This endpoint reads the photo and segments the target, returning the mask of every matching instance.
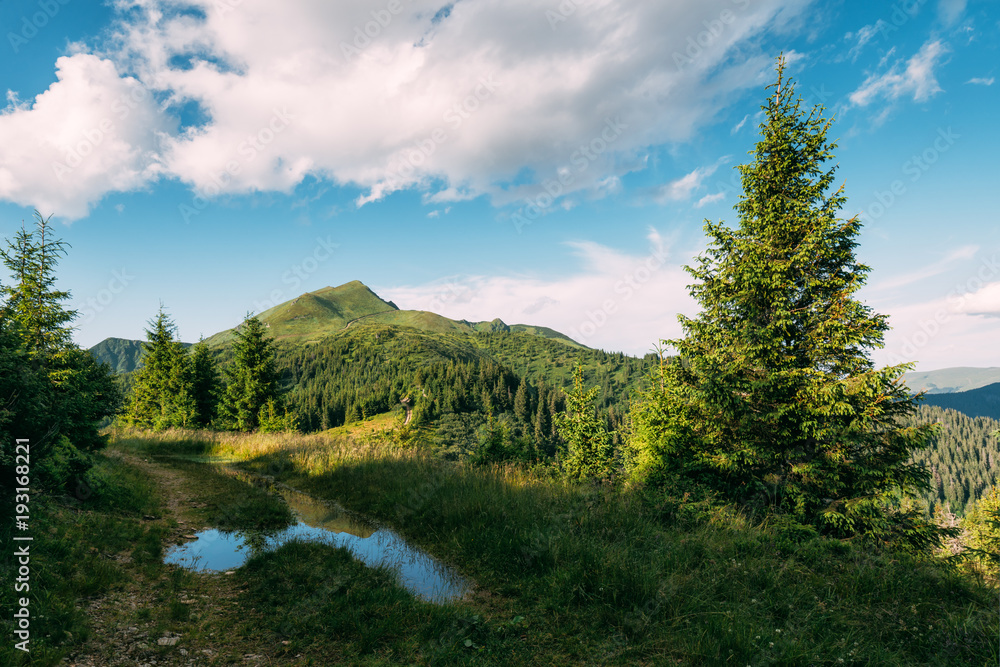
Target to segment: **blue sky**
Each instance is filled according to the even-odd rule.
[[[635,0],[378,0],[367,2],[228,0],[119,0],[102,5],[78,0],[0,0],[0,82],[6,95],[0,121],[0,233],[8,237],[37,208],[57,222],[71,249],[60,267],[60,283],[80,311],[76,340],[87,347],[109,336],[138,338],[162,301],[187,341],[233,326],[246,314],[319,288],[358,279],[403,308],[427,309],[464,320],[493,319],[551,326],[593,347],[644,354],[662,338],[678,336],[677,313],[695,314],[682,267],[704,249],[703,219],[734,223],[739,186],[734,169],[755,145],[763,96],[777,53],[785,53],[800,95],[834,114],[839,174],[849,198],[844,217],[859,213],[866,223],[857,255],[874,269],[860,297],[893,323],[878,362],[915,361],[922,370],[954,366],[1000,366],[1000,227],[997,223],[996,166],[1000,4],[991,1],[931,0],[889,3],[728,0],[658,3]]]

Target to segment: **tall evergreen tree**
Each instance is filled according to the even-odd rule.
[[[677,349],[678,357],[662,366],[658,386],[647,394],[633,414],[636,468],[647,478],[679,472],[702,480],[738,500],[779,506],[804,521],[838,534],[888,534],[889,498],[898,489],[926,488],[927,472],[910,461],[913,451],[926,445],[934,430],[930,424],[907,428],[900,423],[917,408],[900,378],[910,365],[875,369],[868,352],[882,346],[887,320],[853,297],[871,270],[854,259],[861,220],[836,217],[846,200],[842,187],[832,191],[835,168],[825,166],[837,144],[826,139],[831,122],[823,118],[821,106],[805,112],[779,58],[773,95],[768,97],[753,161],[739,167],[744,192],[736,208],[740,222],[736,229],[706,221],[709,248],[688,271],[698,281],[689,289],[703,310],[696,318],[679,317],[685,337],[665,342]]]
[[[574,371],[574,388],[566,394],[566,411],[557,415],[555,421],[558,432],[567,444],[563,466],[567,476],[573,479],[594,480],[605,478],[611,473],[613,460],[613,449],[610,435],[607,431],[603,420],[597,414],[594,404],[599,388],[595,387],[588,390],[584,388],[582,367],[578,365]]]
[[[35,210],[36,225],[32,232],[22,227],[4,249],[0,249],[0,255],[15,281],[1,290],[4,298],[3,315],[18,325],[27,352],[44,363],[47,358],[70,345],[71,331],[69,325],[76,316],[76,312],[65,308],[62,303],[70,297],[68,292],[55,289],[56,276],[55,271],[60,256],[66,255],[66,243],[54,237],[49,220]]]
[[[161,305],[157,317],[149,322],[150,328],[146,330],[147,341],[144,345],[142,364],[133,377],[131,396],[122,416],[122,422],[142,428],[162,429],[172,427],[189,427],[195,425],[196,409],[194,390],[194,374],[190,358],[180,341],[175,339],[176,327]]]
[[[191,354],[192,366],[192,393],[195,405],[195,421],[203,426],[209,426],[216,417],[221,383],[215,359],[202,338],[194,347]]]
[[[230,428],[242,431],[253,431],[258,429],[262,418],[274,413],[274,403],[281,404],[281,395],[278,372],[276,371],[274,341],[267,335],[265,326],[257,317],[249,316],[235,331],[236,340],[233,344],[233,361],[225,371],[227,383],[221,408],[221,415]]]
[[[42,486],[59,487],[91,465],[86,452],[102,448],[106,441],[97,428],[102,419],[115,413],[119,407],[120,396],[108,365],[96,363],[93,357],[72,343],[70,324],[77,314],[62,304],[71,295],[56,288],[56,268],[67,244],[54,237],[49,221],[35,211],[36,229],[29,231],[23,227],[0,251],[3,261],[14,279],[11,284],[0,286],[3,302],[0,309],[0,432],[6,432],[0,456],[0,468],[9,460],[7,449],[16,437],[30,439],[34,473]]]

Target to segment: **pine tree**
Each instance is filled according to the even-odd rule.
[[[62,305],[70,293],[55,288],[56,268],[68,245],[53,236],[49,221],[35,211],[36,225],[32,232],[22,227],[0,252],[4,263],[14,278],[13,284],[0,286],[3,303],[0,307],[0,433],[7,432],[0,450],[0,469],[12,459],[8,454],[15,437],[30,439],[35,481],[43,487],[61,487],[82,473],[92,464],[87,452],[102,448],[107,442],[98,429],[100,420],[117,412],[121,396],[108,365],[96,363],[92,356],[72,343],[70,324],[77,314]]]
[[[281,396],[278,373],[276,369],[274,343],[266,333],[265,325],[256,317],[249,315],[235,331],[236,340],[233,344],[234,359],[225,372],[227,383],[221,408],[221,415],[230,428],[242,431],[253,431],[258,429],[262,418],[266,419],[269,401],[273,401],[280,406]]]
[[[526,424],[530,422],[531,415],[530,412],[530,395],[526,380],[522,377],[513,401],[513,407],[516,418],[521,422]]]
[[[161,306],[156,318],[148,323],[150,328],[146,330],[147,341],[144,345],[144,353],[141,366],[134,375],[130,399],[121,418],[123,423],[142,428],[162,429],[173,427],[189,427],[194,425],[197,411],[194,393],[194,375],[190,357],[180,342],[175,339],[176,327]]]
[[[688,271],[697,282],[689,289],[703,310],[696,318],[679,317],[685,338],[666,341],[679,355],[662,366],[657,388],[647,393],[634,412],[634,457],[639,475],[649,480],[678,473],[699,479],[737,500],[782,508],[804,521],[838,534],[888,534],[890,495],[896,490],[924,488],[928,473],[910,461],[914,450],[924,447],[934,431],[930,424],[906,428],[900,422],[916,411],[916,403],[899,378],[911,365],[875,369],[868,352],[882,346],[887,320],[853,297],[871,269],[854,260],[861,220],[836,217],[846,200],[842,186],[831,192],[836,167],[824,167],[837,143],[826,140],[831,123],[823,118],[821,106],[805,112],[779,58],[774,94],[768,98],[753,161],[739,167],[744,192],[737,206],[738,229],[706,221],[709,248]]]
[[[50,221],[35,210],[36,228],[32,232],[22,227],[5,249],[0,249],[0,256],[16,281],[10,286],[5,286],[2,291],[5,302],[2,311],[3,316],[18,324],[26,350],[43,364],[50,356],[70,345],[72,331],[68,325],[76,318],[76,312],[63,307],[61,303],[70,297],[69,293],[55,288],[55,268],[60,257],[66,254],[66,242],[53,238]]]
[[[215,359],[202,338],[193,348],[191,356],[193,378],[192,379],[192,393],[195,405],[195,421],[203,426],[209,426],[216,417],[218,407],[220,388],[220,380]]]
[[[574,372],[574,385],[572,390],[566,394],[566,412],[558,414],[555,421],[558,432],[566,442],[566,454],[563,464],[564,471],[570,479],[596,480],[608,477],[612,471],[613,451],[610,435],[605,428],[604,420],[598,417],[593,403],[600,388],[594,387],[588,390],[584,388],[582,367],[578,365]]]

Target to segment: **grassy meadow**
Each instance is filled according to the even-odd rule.
[[[354,664],[489,664],[992,665],[998,663],[996,583],[940,562],[832,539],[797,535],[686,495],[566,483],[541,468],[481,467],[441,460],[408,442],[412,437],[386,417],[316,435],[245,435],[205,432],[115,433],[113,448],[134,455],[206,455],[238,460],[242,468],[338,503],[391,528],[474,581],[475,589],[460,602],[438,605],[420,602],[393,582],[391,574],[367,568],[324,544],[293,544],[254,558],[237,572],[243,603],[263,614],[253,633],[258,640],[324,665],[330,660]]]

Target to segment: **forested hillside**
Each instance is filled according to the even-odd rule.
[[[1000,420],[1000,383],[996,383],[967,391],[942,394],[929,394],[925,396],[924,403],[947,409],[952,409],[974,417],[986,417],[996,420]]]
[[[517,332],[489,332],[472,336],[434,333],[403,327],[369,324],[335,334],[311,345],[278,345],[277,363],[288,391],[287,402],[304,430],[321,430],[401,407],[400,401],[407,398],[417,424],[436,423],[440,437],[450,444],[474,440],[474,430],[489,418],[507,415],[514,435],[533,440],[536,447],[552,449],[554,415],[562,409],[562,393],[555,390],[571,385],[573,368],[580,363],[587,385],[599,387],[598,405],[609,427],[617,427],[626,411],[630,394],[648,374],[655,362],[654,356],[642,359],[583,348],[575,348],[554,340]],[[225,363],[225,352],[219,358]]]
[[[913,419],[913,423],[939,422],[942,426],[941,431],[929,448],[916,452],[914,461],[927,465],[931,472],[932,488],[925,496],[932,510],[938,505],[948,504],[952,512],[962,515],[970,502],[982,497],[988,488],[997,483],[1000,472],[1000,439],[993,434],[1000,430],[1000,421],[985,417],[973,417],[954,410],[932,405],[922,405]]]

